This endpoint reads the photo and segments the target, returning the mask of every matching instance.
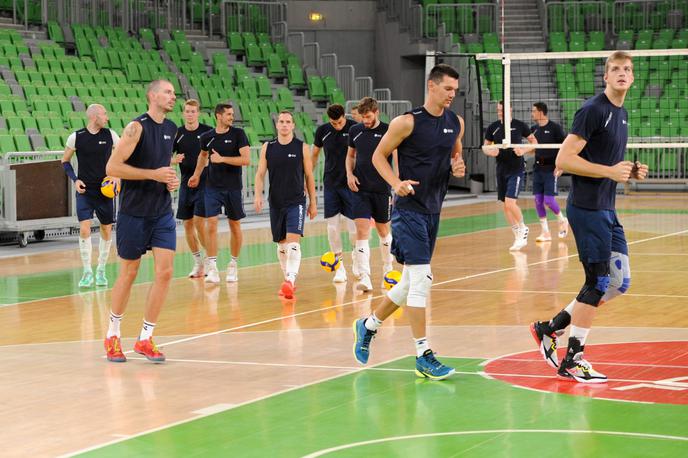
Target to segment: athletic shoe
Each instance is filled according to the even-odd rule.
[[[286,299],[292,299],[294,298],[294,294],[295,288],[292,282],[288,280],[284,280],[284,281],[281,286],[280,291],[280,295],[284,297]]]
[[[204,281],[207,283],[219,284],[220,282],[219,273],[217,269],[218,268],[210,268],[206,276]]]
[[[513,244],[509,249],[511,251],[517,251],[525,247],[527,244],[529,229],[526,225],[525,227],[521,228],[516,231],[516,238]]]
[[[79,288],[87,288],[93,286],[94,278],[93,274],[91,270],[88,270],[84,271],[82,276],[78,284]]]
[[[559,238],[564,238],[568,235],[569,227],[568,220],[569,219],[565,218],[563,220],[559,222],[559,235],[558,233]]]
[[[558,337],[556,332],[552,332],[551,334],[547,334],[543,328],[545,323],[537,321],[530,324],[530,332],[537,344],[540,352],[547,364],[553,368],[557,369],[559,366],[557,358]]]
[[[332,281],[335,283],[346,283],[347,281],[347,276],[346,269],[342,266],[340,266],[336,271]]]
[[[356,289],[362,292],[368,292],[372,290],[373,289],[370,277],[368,274],[362,274],[358,281],[356,285]]]
[[[435,357],[431,349],[429,349],[424,352],[422,356],[416,358],[416,368],[415,372],[418,377],[425,377],[434,380],[442,380],[450,376],[455,373],[455,369],[440,363]]]
[[[104,342],[104,346],[106,350],[106,354],[108,361],[115,362],[126,362],[126,356],[122,353],[120,338],[117,336],[113,336],[109,338],[106,338]]]
[[[204,276],[204,267],[202,263],[195,263],[193,268],[191,272],[188,275],[189,278],[199,278]]]
[[[95,281],[95,285],[101,287],[107,287],[108,285],[108,281],[104,269],[98,269],[96,270]]]
[[[361,318],[353,322],[354,340],[353,351],[355,359],[361,364],[367,364],[369,357],[369,350],[371,342],[377,333],[377,331],[372,331],[366,328],[365,324],[366,318]]]
[[[206,257],[203,261],[203,266],[204,276],[207,277],[208,275],[208,273],[211,269],[211,263],[209,259],[207,258]]]
[[[144,340],[139,340],[135,343],[134,350],[137,353],[145,356],[149,360],[156,363],[161,363],[165,361],[165,357],[163,353],[160,352],[154,342],[152,336],[148,339]]]
[[[235,261],[230,261],[227,268],[226,281],[227,282],[238,282],[238,271],[237,262]]]
[[[603,383],[607,382],[607,376],[598,372],[593,369],[591,364],[583,358],[583,354],[584,346],[582,346],[577,338],[573,337],[569,337],[569,342],[566,356],[561,363],[558,372],[558,376],[564,379],[581,383]]]
[[[547,242],[552,240],[551,235],[549,231],[545,232],[543,232],[536,238],[536,242]]]

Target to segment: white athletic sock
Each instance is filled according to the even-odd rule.
[[[541,228],[543,232],[549,232],[549,230],[547,218],[540,218],[540,222]]]
[[[370,255],[369,240],[356,240],[356,259],[358,270],[361,274],[365,274],[370,275]]]
[[[283,272],[283,274],[286,274],[287,253],[286,250],[286,243],[278,243],[277,252],[277,254],[279,261],[281,269]]]
[[[426,337],[422,337],[417,339],[414,338],[415,345],[416,349],[417,357],[421,357],[425,352],[425,351],[429,350],[429,345]]]
[[[371,331],[375,331],[382,325],[382,321],[377,318],[374,312],[365,320],[364,324],[366,328]]]
[[[196,265],[201,265],[202,263],[202,256],[200,250],[199,251],[193,252],[192,253],[193,258]]]
[[[518,237],[518,234],[520,227],[519,223],[511,226],[512,233],[514,234],[514,237]]]
[[[217,270],[217,257],[215,256],[209,256],[207,259],[208,264],[208,268],[211,269]]]
[[[109,338],[113,336],[120,337],[120,325],[123,315],[117,315],[110,311],[110,317],[109,325],[106,337]]]
[[[588,334],[590,330],[589,328],[583,328],[573,325],[572,324],[570,333],[570,337],[574,337],[576,338],[580,341],[581,345],[585,345],[585,342],[587,338]]]
[[[92,271],[92,265],[91,267],[92,259],[92,249],[91,238],[90,236],[86,238],[79,238],[79,243],[80,255],[82,260],[83,266],[85,271]]]
[[[393,261],[393,257],[391,253],[392,235],[390,232],[386,237],[379,237],[380,243],[380,248],[382,260],[383,265],[386,270],[388,266],[392,266]]]
[[[288,243],[286,249],[287,253],[286,266],[286,276],[287,280],[294,283],[298,274],[300,266],[301,257],[301,253],[300,244],[296,242],[291,242],[293,243]]]
[[[153,332],[155,327],[155,323],[151,323],[144,320],[143,323],[141,332],[139,336],[139,340],[146,340],[152,337]]]
[[[527,227],[524,222],[524,220],[521,220],[518,224],[519,229],[523,230],[524,229]]]
[[[112,243],[112,239],[106,241],[101,236],[99,243],[98,270],[104,270],[106,265]]]

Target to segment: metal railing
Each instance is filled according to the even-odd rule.
[[[354,91],[355,73],[355,69],[353,65],[341,65],[337,67],[336,80],[338,85],[342,90],[346,98],[355,98]]]
[[[226,36],[228,31],[247,32],[251,32],[256,33],[260,32],[271,33],[271,24],[279,22],[286,22],[286,3],[282,2],[225,0],[220,4],[221,26],[222,36]]]
[[[320,72],[322,76],[327,76],[334,77],[336,80],[337,74],[337,70],[338,66],[337,55],[333,53],[329,53],[327,54],[322,54],[320,57]]]
[[[388,101],[392,100],[391,89],[387,88],[377,88],[379,89],[374,89],[373,94],[373,96],[376,100],[381,101]]]
[[[679,28],[679,24],[671,25],[667,24],[666,19],[666,13],[673,10],[683,10],[685,14],[685,0],[618,0],[613,3],[612,21],[613,25],[613,32],[616,34],[623,30],[627,30],[671,28]],[[680,16],[685,24],[686,16]]]
[[[464,4],[443,4],[431,4],[426,7],[425,18],[423,27],[426,37],[434,38],[438,36],[438,27],[443,23],[445,32],[450,33],[473,33],[496,32],[498,28],[499,15],[496,3]]]
[[[555,32],[592,31],[591,30],[608,32],[609,26],[609,11],[607,2],[601,1],[585,1],[569,2],[559,1],[557,2],[547,2],[545,6],[546,21],[548,33]]]
[[[390,120],[407,112],[413,108],[411,101],[407,100],[378,100],[379,111],[386,114]],[[351,112],[351,107],[359,103],[359,100],[347,100],[346,105],[346,112]]]
[[[354,98],[359,100],[364,97],[369,96],[373,97],[373,82],[372,77],[356,77],[354,83]]]
[[[399,22],[402,30],[408,32],[412,40],[418,40],[424,38],[423,7],[415,0],[378,0],[379,9],[385,11],[388,18]]]

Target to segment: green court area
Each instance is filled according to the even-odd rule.
[[[458,374],[440,383],[417,378],[412,370],[414,363],[412,356],[296,389],[221,412],[93,450],[82,456],[112,457],[131,456],[236,456],[248,457],[347,456],[423,457],[442,456],[503,456],[531,458],[535,456],[656,457],[688,456],[688,406],[622,402],[526,390],[480,375],[483,359],[441,358],[458,369]]]

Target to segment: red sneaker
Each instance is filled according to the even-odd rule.
[[[165,361],[165,357],[163,353],[160,352],[154,342],[152,337],[146,340],[139,340],[135,343],[134,350],[137,353],[145,356],[149,360],[156,363],[161,363]]]
[[[286,299],[293,299],[295,289],[293,284],[291,281],[285,280],[282,284],[280,290],[280,295],[284,297]]]
[[[104,342],[104,346],[106,350],[106,354],[108,361],[115,362],[126,362],[126,358],[121,349],[121,345],[120,338],[116,336],[109,337],[111,338],[106,338]]]

